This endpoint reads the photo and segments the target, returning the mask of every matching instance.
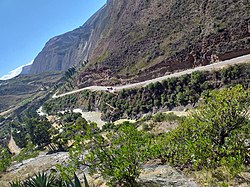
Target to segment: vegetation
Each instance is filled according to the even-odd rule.
[[[49,121],[45,118],[41,117],[35,117],[31,118],[26,118],[22,120],[20,121],[22,122],[13,122],[12,125],[13,130],[14,128],[13,135],[13,136],[18,146],[22,147],[26,147],[29,141],[30,141],[35,145],[42,147],[47,145],[50,143],[51,133],[50,134],[51,125]]]
[[[97,104],[106,112],[114,115],[115,120],[122,110],[128,115],[128,110],[132,106],[131,115],[135,116],[165,107],[170,108],[174,106],[196,103],[196,110],[186,117],[179,117],[171,113],[158,113],[154,115],[150,113],[134,124],[127,122],[117,126],[112,123],[106,123],[102,130],[98,129],[95,123],[87,122],[80,114],[68,112],[58,115],[55,120],[59,127],[53,127],[49,121],[42,117],[25,118],[20,122],[12,124],[14,138],[20,139],[18,143],[25,147],[15,159],[20,162],[37,154],[34,147],[42,148],[48,145],[54,147],[58,150],[69,150],[71,160],[57,168],[60,172],[60,178],[46,176],[42,176],[50,181],[68,181],[68,176],[72,176],[81,165],[88,166],[91,174],[99,174],[112,186],[118,185],[133,186],[137,185],[136,180],[140,174],[143,163],[150,159],[161,159],[163,163],[170,164],[178,168],[189,172],[206,170],[214,173],[223,170],[228,172],[227,178],[215,175],[211,185],[215,186],[220,183],[226,185],[228,181],[247,168],[250,162],[249,146],[248,142],[250,138],[250,126],[249,111],[250,101],[249,74],[241,74],[248,71],[245,65],[221,70],[220,72],[206,73],[197,72],[177,78],[169,79],[161,83],[151,84],[144,88],[125,91],[120,92],[114,95],[107,92],[103,93],[99,92],[95,95],[89,91],[81,93],[81,102],[77,96],[69,97],[66,105],[80,102],[90,109]],[[175,122],[179,124],[175,129],[171,129],[166,133],[156,135],[150,132],[151,128],[147,121],[157,124],[164,122]],[[0,170],[4,172],[11,162],[11,156],[6,148],[1,148]],[[58,100],[52,105],[45,104],[52,112],[56,107]],[[152,108],[148,110],[143,108],[141,104],[148,105]],[[140,125],[144,126],[142,132],[136,128]],[[23,182],[17,182],[12,185],[19,185]],[[245,84],[232,86],[239,82]],[[43,178],[36,176],[31,180]],[[73,184],[69,181],[68,185]],[[62,107],[63,103],[58,106]],[[133,106],[137,106],[134,110]]]
[[[136,129],[133,124],[125,123],[117,130],[106,135],[107,139],[100,137],[92,137],[93,143],[86,158],[87,162],[91,163],[92,173],[99,173],[111,184],[116,184],[114,183],[122,184],[126,186],[135,186],[135,179],[139,176],[142,163],[147,159],[147,153],[150,142],[148,135],[144,133],[137,130]]]
[[[170,113],[165,114],[167,113],[160,113],[162,112],[158,113],[152,116],[153,123],[154,122],[161,122],[166,121],[170,122],[173,121],[177,121],[181,119],[181,117],[179,117],[173,113],[172,112]]]
[[[11,155],[8,150],[9,149],[0,146],[0,154],[1,152],[0,157],[0,172],[2,172],[6,171],[6,170],[9,166],[11,163]]]
[[[22,149],[18,155],[14,157],[13,158],[14,161],[21,162],[28,159],[33,158],[37,156],[38,156],[39,152],[39,151],[35,149],[34,145],[30,142],[29,142],[26,147]]]
[[[61,176],[56,176],[53,174],[48,174],[44,172],[43,173],[39,173],[32,177],[24,181],[18,181],[12,182],[10,183],[10,187],[82,187],[80,181],[76,175],[75,173],[74,175],[74,180],[73,182],[70,178],[66,181],[63,180],[59,177]],[[89,187],[89,185],[85,175],[84,176],[84,187]]]
[[[240,85],[237,86],[209,92],[203,96],[196,111],[189,116],[181,119],[173,114],[166,114],[160,113],[154,116],[145,118],[155,120],[156,122],[163,121],[179,121],[179,126],[175,129],[169,131],[169,132],[159,136],[152,136],[142,131],[138,131],[135,124],[131,124],[127,122],[115,128],[109,124],[100,135],[97,131],[90,130],[83,136],[79,136],[75,139],[75,143],[71,151],[72,164],[74,162],[74,168],[82,164],[89,166],[92,173],[99,173],[108,181],[110,185],[121,184],[128,186],[135,186],[135,179],[140,175],[141,164],[149,159],[161,158],[164,161],[182,170],[196,171],[200,171],[206,168],[209,170],[213,169],[226,168],[232,178],[250,164],[249,145],[244,144],[246,140],[250,139],[250,127],[249,113],[250,91],[245,89]],[[228,179],[220,178],[226,185]],[[81,158],[84,153],[86,158]],[[140,123],[145,120],[144,118]]]
[[[244,164],[248,164],[250,156],[248,152],[248,148],[245,146],[244,141],[250,138],[250,132],[248,115],[250,98],[249,91],[244,91],[241,85],[233,88],[223,89],[220,91],[213,91],[206,95],[202,104],[198,107],[197,112],[194,113],[185,120],[174,130],[164,136],[164,158],[174,164],[183,168],[201,169],[205,167],[213,168],[224,165],[229,166],[233,169],[239,168]]]
[[[28,158],[30,156],[31,158],[34,152],[35,156],[37,153],[34,148],[34,146],[38,146],[38,149],[42,149],[43,147],[48,146],[52,151],[66,151],[69,147],[71,145],[70,142],[73,138],[75,136],[79,134],[84,134],[86,130],[88,122],[83,118],[82,118],[80,113],[67,112],[64,114],[60,114],[56,117],[56,121],[57,127],[53,127],[50,122],[44,117],[34,116],[30,118],[25,118],[20,120],[19,122],[15,121],[11,124],[13,130],[12,134],[14,139],[16,143],[19,147],[24,148],[21,153],[20,157]]]
[[[74,146],[71,150],[71,155],[72,163],[75,163],[74,168],[81,164],[89,166],[90,170],[90,173],[95,174],[99,173],[109,184],[113,186],[116,185],[135,186],[136,182],[135,179],[139,176],[142,164],[148,157],[148,150],[150,143],[150,136],[146,133],[137,130],[134,124],[130,124],[129,122],[124,122],[119,128],[113,131],[104,134],[99,134],[92,130],[88,130],[88,133],[84,136],[78,136],[75,140]],[[82,160],[82,154],[86,154],[85,155],[85,159]],[[87,151],[87,154],[84,153]]]
[[[68,95],[64,97],[47,101],[44,105],[44,109],[50,114],[56,113],[57,111],[74,108],[79,106],[84,107],[85,110],[95,110],[97,107],[103,114],[103,119],[110,121],[114,121],[121,118],[138,118],[144,114],[163,109],[170,110],[177,106],[194,105],[197,103],[202,94],[214,89],[225,87],[229,87],[238,84],[242,84],[245,88],[249,87],[250,75],[250,64],[242,64],[219,70],[221,71],[207,72],[195,72],[190,75],[184,75],[180,77],[167,79],[162,82],[158,82],[139,89],[124,90],[116,93],[84,91],[73,95]]]
[[[60,129],[54,129],[53,134],[54,134],[52,138],[52,143],[56,145],[60,151],[65,151],[73,144],[71,143],[70,143],[74,137],[78,135],[82,135],[86,134],[87,126],[89,125],[87,121],[83,118],[82,118],[80,113],[65,113],[64,115],[60,114],[60,116],[58,120],[58,122],[60,125]],[[96,126],[97,125],[92,123],[92,125],[96,127]]]
[[[140,175],[142,164],[146,161],[150,159],[160,158],[163,162],[170,164],[182,170],[195,171],[200,171],[204,170],[217,172],[222,169],[228,172],[227,178],[220,176],[214,176],[214,180],[211,185],[225,184],[237,174],[246,169],[250,164],[249,145],[245,142],[250,139],[250,125],[249,114],[250,90],[245,88],[241,85],[208,92],[203,93],[199,103],[197,109],[187,117],[180,118],[171,113],[167,114],[161,113],[152,116],[148,115],[138,122],[140,124],[150,120],[159,123],[165,121],[178,121],[180,126],[166,133],[156,136],[150,134],[150,131],[141,131],[137,130],[137,124],[132,124],[128,122],[115,126],[111,123],[106,126],[101,132],[94,123],[88,122],[79,116],[80,114],[67,113],[62,115],[58,119],[61,123],[64,130],[59,134],[63,133],[68,134],[67,141],[74,140],[74,144],[70,149],[70,154],[71,160],[67,162],[65,166],[57,167],[61,172],[60,177],[61,181],[68,181],[67,176],[72,175],[80,165],[85,165],[89,167],[91,174],[100,174],[111,186],[118,185],[133,186],[137,185],[136,180]],[[5,169],[10,161],[10,155],[6,149],[2,149],[2,163],[1,167]],[[24,158],[26,155],[22,151],[19,157]],[[29,150],[27,147],[25,152],[32,151],[32,145]]]

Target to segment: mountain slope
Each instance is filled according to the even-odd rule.
[[[48,41],[43,49],[38,55],[35,59],[32,67],[30,73],[34,74],[47,71],[57,71],[66,70],[70,67],[77,64],[84,62],[88,57],[88,52],[91,51],[91,46],[95,39],[92,35],[94,29],[96,29],[95,26],[99,24],[95,22],[100,21],[103,10],[104,9],[100,9],[97,13],[90,18],[84,25],[72,31],[59,36],[53,38]]]
[[[32,64],[28,65],[24,65],[26,66],[22,67],[22,70],[20,74],[22,75],[29,74],[30,70],[32,66]]]
[[[81,27],[73,31],[51,39],[44,48],[35,60],[30,72],[35,73],[58,70],[67,70],[71,65],[82,63],[88,59],[88,63],[85,68],[78,76],[75,81],[78,87],[94,84],[120,83],[121,79],[125,79],[134,82],[160,76],[176,70],[189,68],[195,66],[202,65],[250,53],[250,4],[248,0],[229,1],[217,0],[120,0],[108,0],[105,6],[94,15]]]
[[[46,73],[34,75],[20,75],[9,80],[0,81],[0,113],[10,109],[13,108],[17,108],[23,105],[24,104],[34,100],[34,98],[38,95],[44,96],[50,92],[56,84],[58,84],[62,83],[62,73],[58,72],[56,73]]]

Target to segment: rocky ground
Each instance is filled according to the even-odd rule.
[[[61,163],[67,159],[68,159],[68,153],[63,152],[47,155],[43,151],[38,157],[27,160],[22,163],[18,163],[14,164],[9,168],[7,172],[0,177],[0,187],[9,187],[9,182],[14,181],[18,179],[22,180],[39,172],[40,171],[46,171],[52,168],[57,164]],[[141,183],[146,187],[188,187],[198,187],[198,185],[191,179],[185,176],[173,168],[167,165],[159,165],[156,160],[143,166],[143,170],[138,180]],[[87,176],[90,181],[94,181],[95,185],[100,187],[104,187],[106,186],[103,180],[99,176],[94,179]],[[79,175],[80,179],[83,180],[82,170]]]
[[[144,165],[144,167],[143,171],[140,176],[139,181],[143,183],[145,187],[198,187],[199,185],[192,179],[185,176],[179,172],[175,169],[168,165],[158,165],[154,163],[152,164],[148,164]]]
[[[61,163],[67,159],[68,159],[68,153],[64,152],[46,155],[46,153],[42,152],[38,157],[29,159],[25,161],[22,162],[24,163],[15,163],[8,169],[6,173],[2,174],[0,177],[0,186],[3,187],[7,187],[9,186],[9,182],[14,181],[18,179],[22,180],[39,172],[48,170],[57,164]]]

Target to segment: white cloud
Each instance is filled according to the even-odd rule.
[[[28,65],[31,65],[32,64],[34,60],[31,61],[31,62],[25,65],[19,67],[9,72],[8,74],[1,77],[0,80],[7,80],[13,78],[17,76],[22,72],[22,68]]]

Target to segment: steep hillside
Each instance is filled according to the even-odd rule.
[[[76,77],[74,82],[80,87],[91,84],[124,83],[124,80],[131,82],[143,80],[162,75],[176,70],[189,68],[195,66],[211,63],[250,53],[250,4],[248,0],[229,1],[215,0],[133,0],[108,0],[105,6],[94,15],[81,27],[73,31],[51,39],[46,45],[40,54],[37,56],[31,69],[31,73],[36,73],[55,70],[67,70],[71,65],[82,63],[87,59],[87,64],[84,70]]]
[[[29,74],[30,70],[32,66],[33,65],[27,65],[23,67],[21,73],[19,74],[24,75]]]
[[[223,68],[223,69],[215,71],[196,71],[191,74],[183,75],[179,77],[172,77],[159,82],[151,83],[146,86],[121,90],[117,90],[114,92],[110,92],[106,90],[102,91],[82,90],[83,91],[60,97],[50,99],[44,103],[43,108],[48,114],[55,114],[59,111],[72,110],[79,107],[85,111],[94,111],[98,109],[102,112],[102,119],[106,121],[115,121],[119,119],[135,119],[149,113],[154,113],[161,110],[166,111],[172,110],[177,107],[177,109],[192,108],[202,95],[207,93],[212,90],[227,87],[234,86],[241,83],[246,88],[250,88],[250,63],[247,63]]]
[[[105,7],[100,10],[94,15],[82,26],[72,31],[59,36],[54,37],[48,41],[43,49],[38,55],[35,59],[31,69],[30,73],[34,74],[42,72],[51,71],[55,71],[66,70],[72,66],[83,62],[88,59],[89,53],[94,46],[93,44],[97,43],[97,41],[100,37],[100,34],[97,35],[98,28],[100,24],[104,24],[103,15],[106,11]],[[102,28],[98,30],[103,30]]]
[[[33,100],[38,96],[42,96],[48,94],[51,89],[57,84],[61,83],[62,73],[58,72],[56,73],[46,73],[35,75],[20,75],[12,79],[4,81],[0,81],[0,113],[5,111],[11,108],[15,108],[15,109]]]

